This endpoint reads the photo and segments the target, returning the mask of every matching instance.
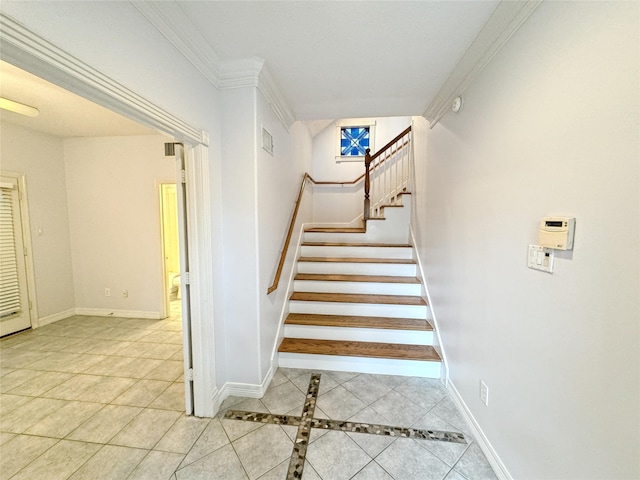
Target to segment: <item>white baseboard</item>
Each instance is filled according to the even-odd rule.
[[[107,317],[130,318],[157,319],[162,319],[160,312],[144,311],[111,310],[105,309],[82,308],[73,308],[37,319],[32,326],[34,328],[39,328],[76,315],[95,316]]]
[[[107,317],[130,318],[157,319],[161,319],[163,318],[160,312],[148,311],[111,310],[109,309],[82,308],[75,308],[75,315],[98,316]]]
[[[70,317],[76,315],[76,309],[69,309],[64,311],[44,317],[39,318],[32,327],[37,328],[42,327]]]
[[[465,420],[469,426],[472,434],[497,476],[499,480],[514,480],[511,475],[477,422],[450,378],[447,381],[447,387],[451,393],[451,397],[459,411],[461,412]]]
[[[233,382],[226,382],[220,390],[216,390],[212,396],[212,401],[214,409],[214,415],[218,413],[220,406],[228,396],[233,396],[251,398],[262,398],[264,395],[275,373],[276,369],[270,368],[261,384],[252,384]]]

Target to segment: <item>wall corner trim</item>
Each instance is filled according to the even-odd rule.
[[[508,1],[502,0],[493,13],[464,54],[439,91],[422,115],[430,122],[431,129],[451,108],[454,98],[461,95],[485,67],[536,9],[541,4],[543,0],[528,0]]]
[[[450,378],[447,383],[447,389],[451,392],[451,397],[458,409],[462,414],[471,431],[471,433],[486,457],[499,480],[513,480],[513,478],[484,433],[477,422]]]

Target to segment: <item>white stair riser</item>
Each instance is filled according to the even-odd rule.
[[[294,280],[294,291],[299,292],[345,293],[362,294],[394,295],[421,296],[421,284],[388,283],[368,282],[321,281],[301,280]]]
[[[416,277],[416,264],[361,263],[339,262],[313,262],[299,261],[297,267],[297,273],[304,273],[335,274],[362,275],[376,275],[399,276],[407,276]]]
[[[319,246],[301,245],[301,256],[306,257],[339,257],[374,258],[407,259],[412,259],[412,247],[385,247],[363,246]]]
[[[304,242],[317,243],[325,242],[342,243],[366,243],[369,241],[365,233],[348,233],[326,232],[304,232],[303,236]]]
[[[334,315],[375,316],[383,317],[423,319],[429,318],[427,316],[428,307],[424,306],[404,305],[377,304],[355,303],[325,302],[302,301],[290,301],[290,313],[297,313],[321,314]]]
[[[403,360],[340,356],[285,353],[279,353],[278,358],[279,367],[315,370],[324,370],[406,376],[413,376],[427,378],[440,378],[441,361],[425,361]]]
[[[330,326],[321,326],[299,325],[286,324],[284,330],[284,336],[288,338],[301,338],[325,340],[335,340],[401,344],[422,345],[433,345],[433,331],[400,330],[359,328],[350,328]]]

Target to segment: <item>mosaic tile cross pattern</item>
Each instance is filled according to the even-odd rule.
[[[321,374],[313,373],[311,377],[301,416],[269,414],[236,410],[229,410],[225,415],[225,419],[248,421],[266,424],[297,426],[298,428],[288,469],[286,480],[297,480],[302,478],[306,456],[312,428],[350,432],[365,433],[375,435],[415,438],[426,440],[449,442],[467,444],[464,434],[456,432],[417,429],[393,426],[314,418],[314,412],[318,396]]]

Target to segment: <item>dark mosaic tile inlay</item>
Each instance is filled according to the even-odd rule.
[[[450,442],[467,444],[463,434],[455,432],[451,432],[430,430],[423,430],[374,424],[349,422],[323,419],[312,419],[312,428],[336,430],[350,432],[373,434],[377,435],[424,439],[429,440]]]
[[[298,427],[286,480],[293,480],[302,479],[307,449],[312,428],[379,435],[401,437],[467,444],[463,433],[431,430],[425,430],[374,424],[325,419],[313,418],[320,382],[321,374],[312,374],[301,416],[282,415],[232,410],[227,411],[224,418],[261,423],[294,426]]]

